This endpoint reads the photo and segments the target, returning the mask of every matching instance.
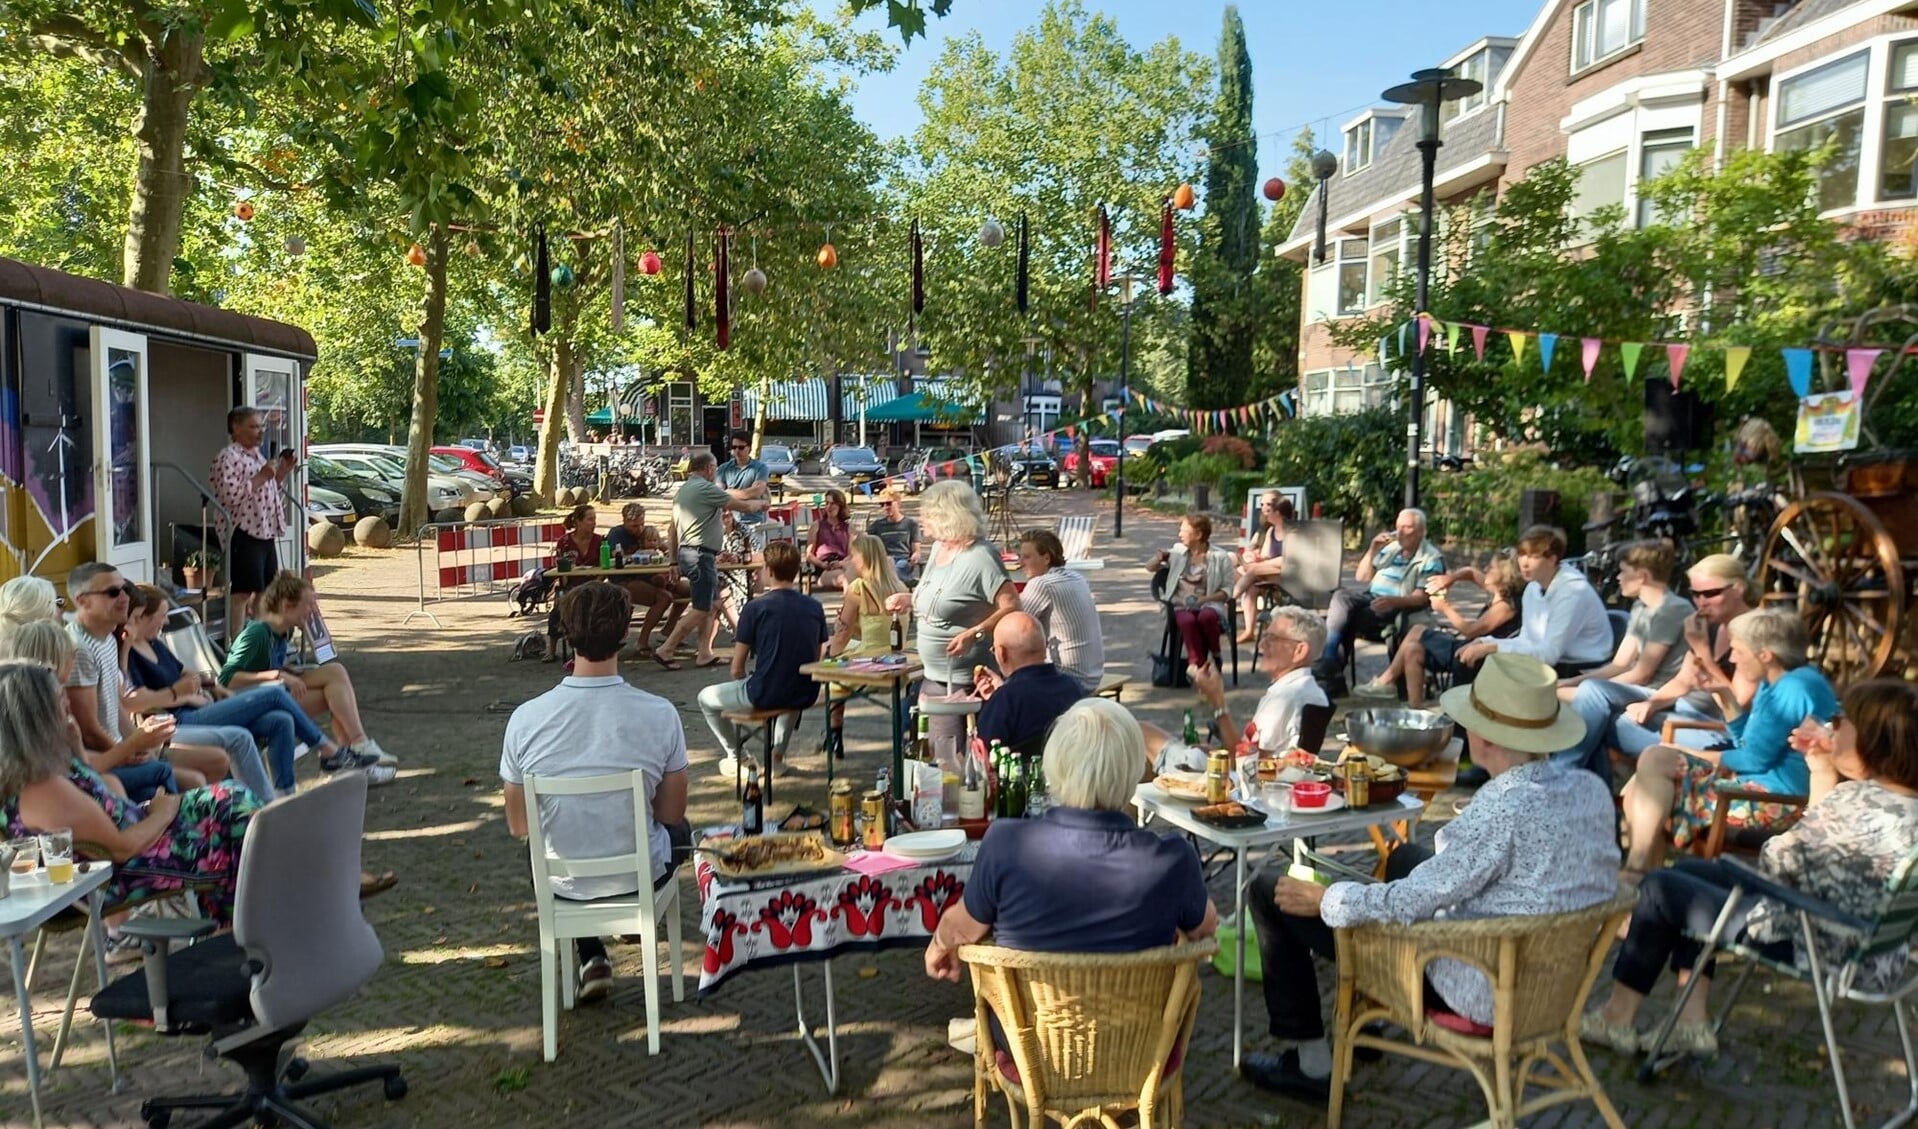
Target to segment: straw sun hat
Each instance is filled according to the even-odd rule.
[[[1556,753],[1576,745],[1585,735],[1584,719],[1557,699],[1557,678],[1552,668],[1530,656],[1496,652],[1486,657],[1473,684],[1448,690],[1441,698],[1442,709],[1462,728],[1511,751],[1538,754]]]

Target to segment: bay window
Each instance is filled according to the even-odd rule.
[[[1818,171],[1817,195],[1820,211],[1848,207],[1859,201],[1867,79],[1871,52],[1862,51],[1812,69],[1779,83],[1775,149],[1781,151],[1831,148],[1831,155]]]

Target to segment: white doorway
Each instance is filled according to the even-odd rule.
[[[152,493],[148,415],[149,364],[146,336],[92,326],[90,358],[95,409],[94,434],[96,493],[95,519],[96,559],[112,565],[128,578],[147,584],[153,579]]]

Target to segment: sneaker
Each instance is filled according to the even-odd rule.
[[[1630,1024],[1613,1024],[1605,1020],[1600,1011],[1589,1011],[1580,1016],[1579,1035],[1581,1042],[1591,1046],[1602,1046],[1627,1055],[1635,1055],[1643,1049],[1643,1040],[1636,1028]]]
[[[111,968],[140,962],[144,958],[140,940],[109,931],[106,940],[106,962]]]
[[[397,770],[391,767],[377,764],[362,770],[367,776],[369,787],[376,787],[388,784],[395,780],[397,775]]]
[[[329,774],[339,771],[372,768],[380,765],[380,758],[376,754],[369,752],[362,752],[352,747],[339,747],[331,757],[321,756],[320,765],[323,771]]]
[[[612,987],[613,975],[608,959],[604,957],[595,957],[584,963],[579,972],[579,980],[575,1000],[581,1004],[598,1001],[609,995]]]
[[[378,764],[389,767],[396,767],[399,762],[397,757],[383,749],[377,741],[370,737],[365,737],[356,748],[360,753],[369,753],[378,758]]]
[[[736,777],[738,773],[738,764],[736,756],[728,755],[721,758],[717,766],[718,776],[730,778]]]
[[[1376,680],[1370,680],[1361,684],[1352,691],[1353,695],[1359,697],[1376,699],[1397,698],[1397,688],[1395,684]]]
[[[1289,1049],[1277,1056],[1262,1054],[1251,1054],[1244,1057],[1240,1070],[1241,1076],[1258,1088],[1315,1104],[1323,1103],[1329,1099],[1330,1091],[1329,1079],[1309,1076],[1301,1069],[1297,1049]]]

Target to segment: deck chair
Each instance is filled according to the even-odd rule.
[[[213,643],[196,611],[188,606],[173,606],[168,609],[163,635],[164,641],[186,669],[208,674],[218,673],[224,663],[224,652]]]
[[[1760,968],[1810,984],[1815,998],[1843,1124],[1848,1129],[1856,1129],[1857,1123],[1839,1050],[1832,1008],[1840,1001],[1891,1007],[1903,1054],[1903,1068],[1909,1089],[1906,1105],[1880,1124],[1880,1129],[1906,1124],[1918,1115],[1918,1055],[1903,1001],[1918,987],[1918,964],[1908,963],[1899,980],[1885,991],[1866,990],[1857,981],[1865,962],[1880,954],[1907,951],[1918,931],[1918,848],[1913,848],[1893,871],[1874,916],[1857,917],[1771,877],[1743,859],[1727,858],[1722,863],[1733,871],[1736,885],[1703,945],[1695,972],[1716,956],[1732,955],[1744,965],[1722,1004],[1712,1026],[1715,1033],[1722,1028],[1752,972]],[[1805,962],[1772,960],[1724,933],[1739,905],[1749,897],[1765,897],[1785,905],[1795,917],[1800,931],[1793,943]],[[1689,976],[1676,1003],[1655,1032],[1637,1076],[1643,1084],[1673,1060],[1660,1053],[1700,976]],[[1846,946],[1846,958],[1835,966],[1828,965],[1817,946],[1817,934],[1839,938]]]
[[[1066,515],[1058,520],[1056,531],[1066,555],[1066,568],[1082,571],[1104,568],[1104,559],[1090,557],[1096,529],[1096,515]]]

